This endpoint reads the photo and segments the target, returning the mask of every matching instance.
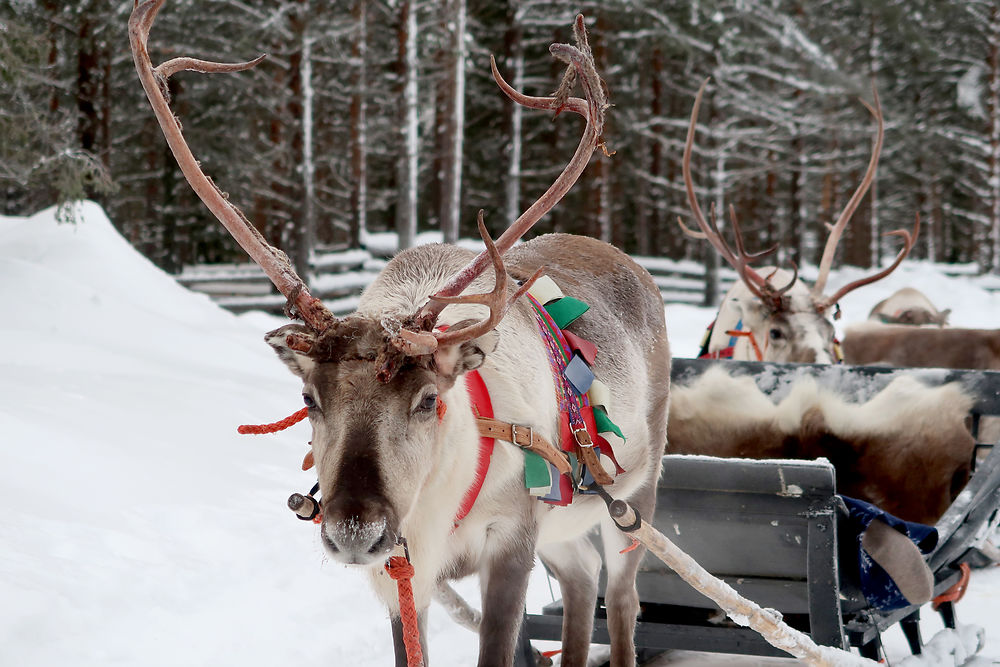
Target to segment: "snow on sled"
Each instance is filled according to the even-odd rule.
[[[980,441],[981,423],[1000,414],[1000,372],[673,359],[674,391],[721,363],[730,375],[751,377],[760,390],[780,400],[799,379],[808,377],[863,404],[901,376],[915,377],[931,387],[955,383],[972,396],[969,424],[975,443],[969,480],[936,522],[922,534],[919,524],[908,523],[911,541],[921,543],[932,606],[942,617],[946,628],[925,644],[917,625],[925,603],[911,604],[904,596],[886,597],[861,550],[856,506],[838,493],[837,472],[829,460],[757,459],[668,454],[664,458],[653,524],[701,565],[758,605],[779,611],[790,626],[809,634],[815,643],[846,649],[856,648],[864,658],[884,659],[880,633],[899,623],[914,655],[899,663],[909,667],[921,665],[961,665],[983,648],[982,630],[956,622],[956,601],[967,568],[985,565],[996,552],[989,540],[1000,520],[1000,449]],[[789,657],[753,631],[727,620],[712,601],[690,587],[665,565],[647,553],[636,579],[641,608],[635,641],[640,663],[671,649],[764,656]],[[535,665],[529,640],[559,640],[562,628],[562,601],[555,601],[538,614],[526,614],[517,666]],[[592,637],[596,645],[610,641],[602,602],[605,580],[603,569]],[[882,520],[905,533],[890,517]],[[925,535],[936,530],[936,541]]]

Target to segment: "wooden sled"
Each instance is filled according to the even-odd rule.
[[[826,460],[809,461],[726,459],[707,456],[664,456],[654,525],[710,572],[759,605],[780,611],[789,625],[809,634],[815,643],[847,649],[855,646],[862,656],[878,660],[884,657],[880,633],[899,623],[915,656],[905,664],[922,664],[919,657],[927,647],[919,633],[920,604],[885,613],[869,605],[859,587],[855,544],[838,542],[838,528],[846,517],[846,508],[836,492],[835,471]],[[641,611],[635,634],[640,664],[668,650],[679,649],[762,656],[789,657],[753,631],[725,619],[713,602],[694,590],[658,560],[647,554],[637,576]],[[958,381],[978,397],[972,416],[972,434],[978,440],[980,417],[1000,415],[1000,372],[863,367],[674,359],[674,380],[685,383],[714,363],[726,363],[730,373],[751,374],[764,392],[780,391],[791,379],[808,373],[821,384],[846,388],[864,400],[878,392],[899,373],[915,374],[930,385]],[[962,563],[978,566],[988,561],[979,548],[997,525],[1000,512],[1000,449],[989,445],[964,490],[938,522],[939,542],[926,559],[934,576],[934,596],[945,594],[960,580]],[[517,666],[535,665],[529,640],[560,640],[562,620],[561,601],[547,605],[541,614],[526,614]],[[936,608],[961,647],[951,652],[954,661],[941,663],[939,646],[947,642],[936,636],[931,643],[936,651],[935,664],[959,664],[982,648],[983,635],[957,623],[955,603],[947,600]],[[596,644],[609,643],[603,598],[598,598],[592,642]],[[605,579],[603,571],[599,590],[604,591]]]

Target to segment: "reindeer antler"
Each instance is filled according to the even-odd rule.
[[[136,70],[168,145],[185,177],[197,195],[233,236],[238,243],[262,269],[288,301],[291,310],[313,329],[320,333],[329,329],[337,320],[318,298],[313,297],[302,279],[297,275],[285,253],[269,244],[241,211],[228,201],[227,197],[202,170],[183,136],[179,123],[171,111],[164,92],[166,79],[177,72],[189,70],[205,73],[236,72],[252,68],[264,59],[264,54],[249,62],[227,64],[182,57],[173,59],[153,68],[147,49],[148,36],[153,23],[165,0],[135,0],[128,25],[130,43]]]
[[[397,345],[404,353],[412,356],[432,353],[439,347],[459,344],[465,341],[475,339],[496,327],[503,318],[512,304],[526,292],[544,272],[545,266],[541,267],[508,298],[508,277],[500,253],[486,230],[482,209],[477,216],[478,228],[495,271],[495,287],[490,293],[457,296],[431,295],[430,300],[446,305],[465,303],[474,303],[488,306],[490,313],[488,317],[476,323],[459,328],[452,328],[444,332],[432,333],[401,328],[397,336],[404,342]]]
[[[882,236],[899,236],[903,238],[903,246],[890,266],[870,276],[856,280],[842,287],[830,297],[821,296],[814,300],[816,311],[822,312],[836,303],[848,293],[860,287],[877,281],[885,277],[895,270],[908,255],[912,248],[919,234],[920,226],[920,216],[918,211],[912,233],[905,230],[896,230],[887,232]]]
[[[495,327],[511,302],[501,307],[498,298],[506,292],[506,274],[500,257],[566,194],[582,173],[599,143],[603,128],[606,105],[603,83],[595,67],[585,29],[584,18],[580,13],[574,23],[575,46],[564,44],[551,44],[551,55],[569,64],[558,91],[552,97],[532,97],[518,92],[505,81],[497,69],[495,60],[491,55],[491,67],[494,78],[501,90],[514,102],[530,108],[560,111],[568,110],[586,117],[587,123],[576,151],[568,164],[552,184],[494,243],[489,240],[480,215],[479,226],[488,248],[452,277],[416,314],[409,325],[391,334],[393,344],[406,355],[430,354],[441,345],[453,345],[480,335]],[[431,332],[439,315],[448,304],[468,302],[492,304],[490,316],[481,322],[454,332]],[[485,268],[492,260],[497,276],[497,285],[488,297],[464,297],[454,300]],[[586,100],[569,96],[571,87],[579,79]],[[521,295],[540,274],[540,269],[513,298]]]
[[[829,297],[823,295],[838,243],[848,222],[873,181],[884,138],[884,123],[882,111],[877,91],[873,80],[872,87],[874,106],[860,100],[875,119],[877,124],[876,138],[869,164],[864,177],[835,224],[830,227],[830,232],[819,267],[819,274],[811,292],[816,311],[822,312],[839,301],[844,296],[859,287],[878,281],[893,272],[909,254],[919,234],[920,226],[919,212],[917,213],[913,231],[897,230],[887,232],[882,236],[901,236],[904,242],[896,258],[890,266],[867,277],[856,280],[846,285]]]
[[[873,79],[872,86],[874,106],[870,105],[864,100],[860,100],[876,120],[877,127],[876,138],[871,157],[863,179],[835,223],[830,229],[830,233],[821,260],[818,276],[812,289],[812,294],[815,300],[822,300],[825,287],[838,245],[846,226],[873,182],[884,139],[884,121],[878,93]]]
[[[781,288],[775,288],[770,282],[751,267],[750,263],[775,252],[777,245],[759,253],[747,253],[741,231],[734,208],[730,204],[730,214],[737,250],[734,252],[718,228],[713,204],[710,208],[710,218],[706,219],[698,202],[694,187],[690,165],[693,149],[698,114],[708,79],[706,79],[699,89],[692,109],[682,162],[682,170],[689,205],[700,232],[689,229],[679,217],[678,222],[683,232],[689,236],[707,240],[716,250],[736,271],[743,282],[752,293],[773,309],[779,308],[785,294],[795,281]]]

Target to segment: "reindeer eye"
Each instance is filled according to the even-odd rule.
[[[771,340],[779,340],[783,338],[784,334],[780,329],[776,328],[772,328],[769,332],[769,336]]]
[[[424,397],[416,409],[423,412],[436,410],[438,394],[432,393]]]
[[[313,409],[317,407],[315,400],[308,394],[304,394],[302,395],[305,406],[310,409]]]

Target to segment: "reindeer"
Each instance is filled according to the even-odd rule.
[[[707,357],[790,362],[833,363],[838,357],[833,325],[828,315],[845,295],[858,288],[882,279],[896,269],[910,251],[919,232],[919,215],[912,233],[898,229],[885,234],[903,237],[904,245],[890,266],[874,274],[849,283],[827,297],[824,293],[837,246],[847,224],[872,183],[880,154],[884,135],[883,118],[877,92],[873,87],[874,107],[861,100],[877,122],[876,140],[870,161],[861,183],[830,230],[816,281],[810,289],[799,278],[796,266],[792,272],[773,267],[751,268],[751,263],[773,252],[775,248],[756,254],[746,252],[734,208],[729,206],[736,246],[735,253],[718,229],[713,208],[707,221],[696,198],[690,165],[697,117],[707,80],[699,90],[693,108],[683,157],[682,168],[689,206],[701,232],[690,230],[678,219],[683,232],[693,237],[707,240],[736,271],[740,279],[725,295],[702,354]]]
[[[594,239],[558,234],[543,235],[513,248],[514,242],[560,199],[582,172],[601,137],[605,102],[580,15],[575,24],[577,47],[555,43],[549,50],[569,66],[555,97],[528,97],[509,87],[492,62],[493,77],[507,96],[526,107],[581,114],[587,121],[577,152],[554,184],[493,244],[480,217],[479,228],[488,249],[479,255],[448,245],[423,246],[400,252],[363,293],[356,313],[338,320],[311,294],[281,252],[270,246],[199,168],[160,89],[164,78],[185,68],[208,72],[243,70],[260,61],[227,65],[177,57],[153,69],[146,48],[150,28],[164,0],[144,0],[135,4],[128,28],[137,72],[171,149],[192,187],[289,300],[289,310],[303,321],[268,332],[265,339],[303,384],[321,496],[320,538],[330,558],[366,571],[374,590],[389,610],[397,665],[407,665],[407,649],[396,591],[382,565],[404,537],[414,571],[411,584],[420,627],[426,629],[427,608],[438,583],[478,573],[483,591],[479,665],[511,665],[536,549],[559,583],[565,605],[563,665],[585,665],[591,636],[601,558],[585,533],[602,522],[608,575],[606,594],[613,666],[635,664],[633,634],[639,604],[634,581],[642,550],[619,554],[629,541],[614,527],[599,496],[582,495],[563,508],[533,500],[524,487],[524,448],[548,452],[560,438],[561,411],[548,353],[533,310],[521,297],[543,271],[565,291],[591,306],[573,325],[573,331],[599,348],[592,367],[616,399],[604,405],[628,438],[614,453],[622,469],[614,479],[596,463],[586,430],[572,433],[593,477],[650,516],[666,433],[670,361],[661,297],[651,277],[621,251]],[[488,389],[494,417],[486,423],[474,413],[467,384],[476,370]],[[477,468],[486,449],[480,442],[484,433],[497,436],[484,476]],[[587,100],[568,96],[575,79],[580,81]],[[495,285],[479,274],[491,263]],[[566,459],[557,451],[553,460],[569,469]],[[482,483],[470,508],[465,500]],[[426,632],[419,646],[426,657]]]
[[[883,324],[866,321],[849,325],[845,330],[844,345],[845,361],[850,364],[863,365],[879,364],[906,367],[1000,370],[1000,329],[972,329],[944,327],[917,327],[909,325]]]
[[[923,293],[913,287],[905,287],[898,290],[891,295],[874,306],[869,314],[868,320],[888,324],[913,325],[917,326],[932,325],[939,327],[947,327],[947,320],[951,310],[947,309],[939,311]]]

